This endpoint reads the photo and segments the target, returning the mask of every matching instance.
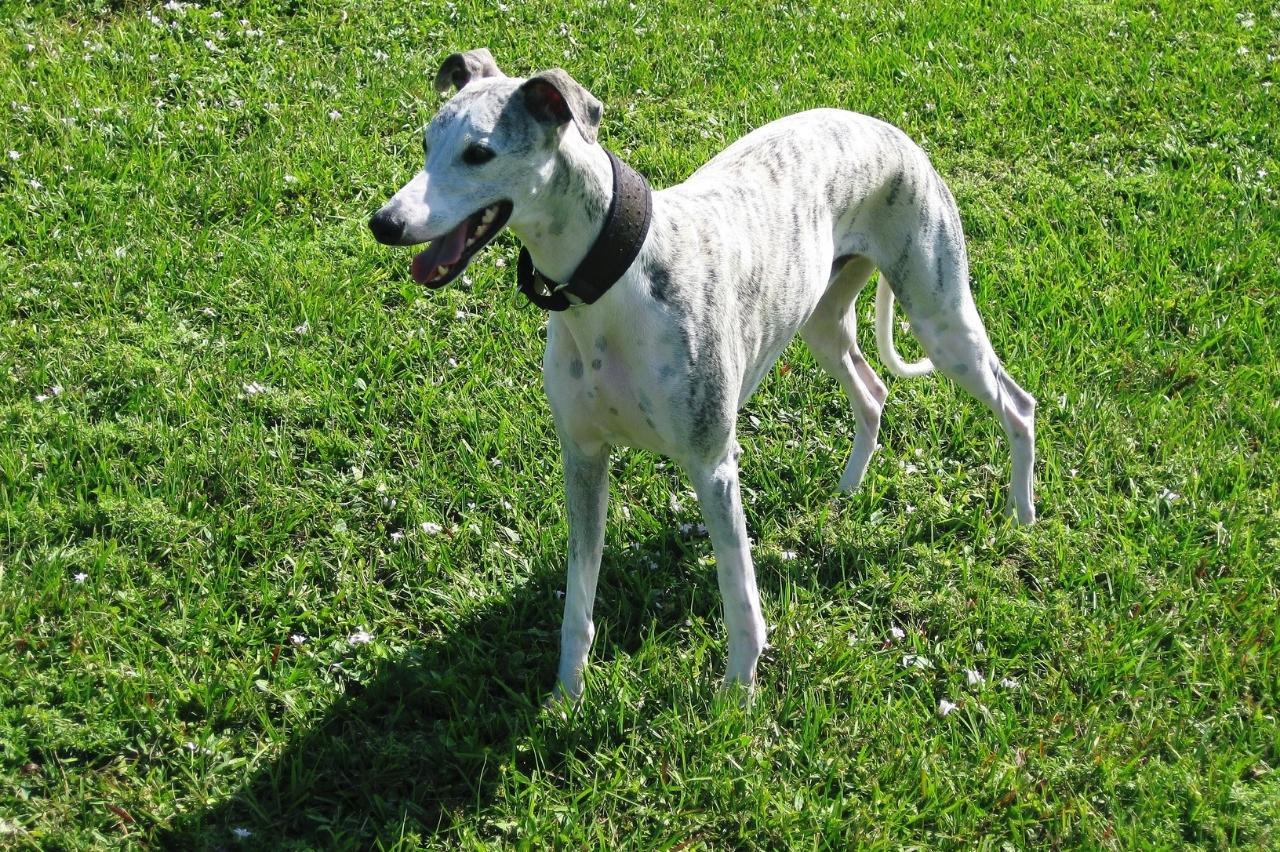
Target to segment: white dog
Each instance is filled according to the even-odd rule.
[[[681,185],[656,192],[596,142],[603,107],[589,92],[558,68],[524,80],[506,77],[484,49],[448,56],[435,79],[438,90],[459,89],[424,129],[425,166],[369,222],[377,239],[388,244],[432,243],[413,259],[412,277],[432,287],[448,283],[505,226],[523,242],[520,285],[532,301],[550,310],[543,376],[562,447],[569,530],[568,572],[557,693],[576,701],[594,631],[592,611],[605,527],[609,448],[619,444],[646,448],[677,460],[692,480],[714,548],[728,636],[727,682],[751,686],[766,637],[739,490],[736,414],[797,332],[850,397],[858,431],[839,489],[858,488],[875,447],[886,389],[856,345],[854,301],[875,268],[881,270],[876,305],[876,337],[881,359],[896,376],[922,375],[935,365],[997,414],[1012,449],[1011,497],[1019,523],[1033,523],[1034,399],[1007,374],[994,352],[970,293],[965,244],[955,201],[923,151],[897,128],[867,116],[831,109],[807,111],[764,125],[727,148]],[[895,294],[929,359],[905,365],[892,347],[892,313]]]

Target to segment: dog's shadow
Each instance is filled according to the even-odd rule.
[[[161,848],[190,849],[270,848],[368,848],[396,841],[406,829],[421,835],[448,832],[456,813],[473,814],[491,802],[504,764],[555,764],[558,754],[534,755],[516,745],[535,731],[545,740],[548,729],[541,704],[553,685],[559,649],[560,596],[565,581],[561,554],[552,548],[535,561],[542,567],[521,585],[483,607],[439,639],[423,641],[408,654],[346,684],[346,690],[314,725],[291,741],[279,755],[261,765],[239,790],[219,804],[180,816],[153,837]],[[698,546],[672,532],[637,546],[607,547],[596,616],[608,625],[606,642],[596,644],[594,659],[635,650],[650,636],[668,634],[689,615],[689,602],[707,618],[718,618],[719,604],[713,572],[700,572],[689,550]],[[591,750],[604,744],[589,739],[610,736],[603,728],[573,732],[573,748]],[[651,605],[674,586],[681,588],[680,605],[666,609]]]
[[[180,816],[153,837],[161,848],[190,849],[271,848],[370,848],[394,843],[406,830],[421,835],[448,832],[456,814],[472,817],[493,802],[503,766],[514,763],[520,770],[553,769],[561,758],[554,730],[549,740],[541,703],[555,680],[561,612],[556,592],[564,583],[560,554],[551,549],[535,562],[543,567],[520,586],[481,608],[438,640],[425,640],[408,654],[347,685],[346,692],[325,711],[322,718],[259,768],[239,790],[219,804]],[[608,629],[592,653],[596,661],[636,650],[649,637],[675,636],[689,614],[718,622],[721,608],[714,571],[698,564],[697,556],[710,552],[710,544],[671,532],[640,544],[607,547],[595,612]],[[834,564],[811,569],[810,582],[859,582],[869,564],[884,555],[861,550],[840,552]],[[590,726],[560,745],[581,752],[607,746],[608,726]],[[795,566],[764,554],[756,559],[766,591]],[[536,731],[544,747],[539,755],[517,745]]]

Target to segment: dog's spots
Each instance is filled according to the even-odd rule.
[[[652,412],[652,401],[645,393],[640,392],[638,396],[638,406],[641,412],[646,414]]]
[[[711,450],[722,436],[725,424],[724,407],[726,395],[719,363],[705,365],[705,372],[691,381],[688,396],[688,410],[690,414],[690,444],[695,450],[705,453]]]
[[[764,166],[769,175],[769,180],[774,186],[778,186],[781,182],[780,175],[780,170],[778,164],[772,160],[766,160]]]
[[[594,345],[596,349],[602,352],[606,351],[607,347],[607,339],[602,335],[595,338]]]
[[[597,358],[592,360],[591,365],[592,369],[597,371],[601,369],[603,364],[602,359]]]
[[[581,360],[575,357],[570,363],[569,371],[571,376],[576,379],[582,378],[583,373],[583,365]]]
[[[675,367],[671,365],[664,365],[659,371],[659,376],[664,380],[669,380],[675,377],[677,373],[677,371]]]
[[[935,285],[940,295],[946,289],[946,280],[944,262],[944,252],[939,252],[937,256],[935,274]]]
[[[951,372],[958,375],[966,375],[969,371],[969,365],[962,363],[958,363],[952,366]]]
[[[648,427],[652,430],[656,432],[656,426],[653,420],[649,417],[645,417],[645,422]]]
[[[610,406],[608,410],[609,410],[610,414],[616,417],[619,416],[619,411],[615,406]]]
[[[645,276],[649,279],[651,296],[657,302],[668,303],[671,296],[671,276],[665,267],[651,262],[646,262],[643,269]]]
[[[899,172],[891,179],[889,186],[889,192],[885,202],[889,206],[893,206],[896,202],[897,197],[904,179],[903,173]]]

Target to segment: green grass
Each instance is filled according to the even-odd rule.
[[[169,9],[132,2],[2,4],[0,40],[0,848],[418,848],[486,845],[663,848],[1025,847],[1256,847],[1280,844],[1280,467],[1278,70],[1280,9],[1246,2],[776,4],[569,2],[263,2]],[[544,319],[516,294],[510,236],[472,265],[469,285],[426,293],[407,279],[408,253],[374,244],[365,217],[417,168],[418,130],[439,104],[429,82],[444,54],[486,44],[513,75],[561,64],[606,103],[602,140],[663,187],[678,181],[744,131],[811,105],[843,106],[894,121],[925,146],[957,195],[970,239],[975,293],[997,348],[1018,380],[1039,398],[1038,526],[1017,530],[1001,514],[1008,456],[994,418],[942,378],[893,382],[880,453],[861,494],[832,496],[851,441],[852,418],[837,386],[795,345],[741,417],[744,495],[772,639],[750,708],[715,694],[725,655],[710,545],[678,531],[699,516],[675,466],[643,453],[619,451],[586,702],[568,719],[538,709],[554,677],[565,534],[557,448],[538,373]]]

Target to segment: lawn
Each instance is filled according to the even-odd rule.
[[[851,2],[706,5],[688,0],[156,3],[0,2],[0,848],[406,849],[479,846],[698,849],[899,847],[1266,848],[1280,844],[1280,346],[1279,6],[1253,2]],[[515,291],[516,240],[505,234],[458,285],[430,293],[409,280],[409,251],[375,244],[366,218],[421,165],[419,131],[441,102],[429,84],[445,54],[485,45],[513,75],[562,65],[606,104],[601,139],[660,187],[672,185],[748,129],[809,106],[841,106],[895,122],[926,148],[957,197],[969,239],[975,297],[1009,371],[1039,399],[1038,525],[1017,529],[1003,514],[1008,452],[994,417],[942,377],[891,381],[881,449],[859,494],[834,494],[854,432],[847,401],[796,343],[740,416],[744,496],[771,637],[753,704],[716,693],[725,653],[713,560],[688,483],[669,461],[618,450],[586,701],[574,714],[541,710],[555,673],[566,535],[558,450],[539,374],[545,319]],[[870,357],[871,298],[858,305]]]

